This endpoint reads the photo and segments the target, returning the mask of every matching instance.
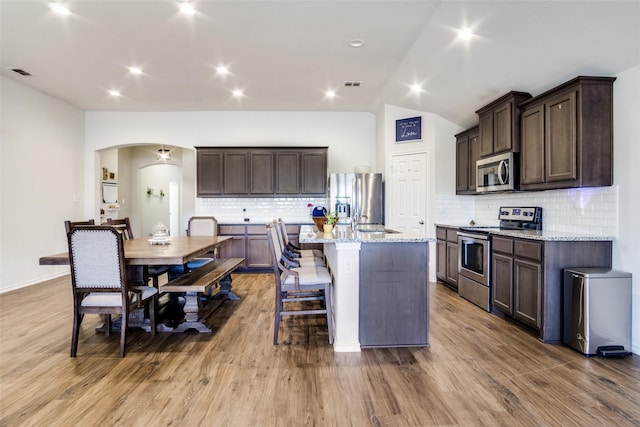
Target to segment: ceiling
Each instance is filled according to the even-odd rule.
[[[189,17],[180,13],[174,0],[65,0],[72,14],[65,16],[55,14],[44,0],[0,0],[0,63],[3,75],[89,111],[376,111],[382,103],[433,113],[464,127],[477,123],[475,110],[511,90],[528,91],[534,96],[578,75],[615,75],[640,63],[640,1],[368,1],[288,1],[200,0],[191,2],[197,12]],[[471,27],[475,35],[469,42],[456,38],[458,28]],[[231,73],[225,77],[215,74],[217,65],[226,65]],[[412,84],[421,83],[423,91],[416,95],[408,89]],[[364,46],[352,49],[348,41],[362,38]],[[127,68],[138,65],[144,73],[133,76]],[[19,68],[31,73],[27,78],[8,69]],[[345,80],[362,82],[359,87],[344,87]],[[330,88],[338,94],[330,100],[323,93]],[[241,88],[245,95],[235,99],[230,93]],[[116,99],[107,93],[112,89],[122,93]]]

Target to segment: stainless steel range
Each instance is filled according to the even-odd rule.
[[[458,234],[459,255],[458,260],[459,277],[458,282],[458,289],[459,295],[488,311],[491,311],[491,234],[501,230],[542,230],[542,207],[501,207],[499,213],[500,226],[496,228],[478,227],[464,227],[459,229]]]

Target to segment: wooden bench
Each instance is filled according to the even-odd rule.
[[[220,291],[213,298],[234,299],[240,299],[231,292],[231,279],[229,275],[243,262],[245,258],[221,258],[208,263],[190,272],[173,279],[164,285],[160,286],[160,292],[177,293],[185,293],[185,303],[184,307],[185,321],[172,330],[175,332],[183,332],[189,329],[195,329],[200,332],[212,333],[211,329],[205,322],[201,304],[199,294],[210,294],[213,286],[220,285]]]

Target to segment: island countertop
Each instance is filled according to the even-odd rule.
[[[370,243],[396,243],[409,242],[413,243],[420,242],[434,242],[436,238],[423,236],[415,234],[396,232],[389,233],[385,232],[378,232],[352,231],[350,225],[337,225],[331,233],[318,232],[315,226],[307,225],[303,225],[300,230],[299,239],[299,243],[347,243],[351,242]]]

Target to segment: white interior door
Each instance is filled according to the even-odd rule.
[[[426,213],[427,190],[428,186],[427,152],[420,153],[400,154],[391,156],[390,169],[389,201],[390,221],[390,226],[398,230],[426,235],[426,226],[427,222]]]

